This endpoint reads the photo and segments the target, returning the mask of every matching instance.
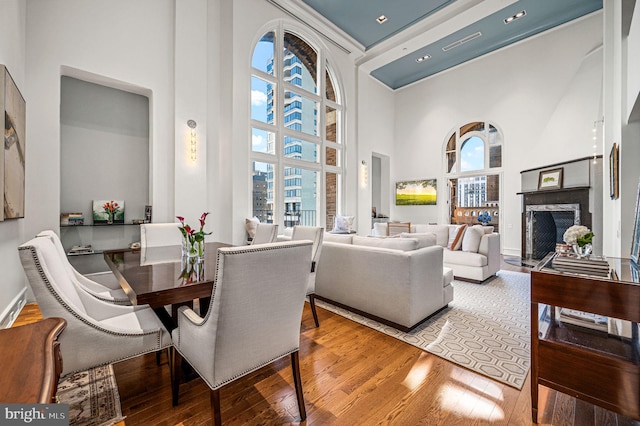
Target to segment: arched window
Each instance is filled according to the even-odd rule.
[[[446,175],[449,181],[450,199],[450,217],[451,223],[465,224],[476,224],[486,217],[483,213],[487,213],[490,218],[489,224],[499,227],[500,193],[500,180],[502,168],[502,134],[495,125],[489,122],[471,122],[453,130],[448,136],[445,143],[445,163]]]
[[[280,26],[263,35],[256,44],[252,55],[251,84],[251,124],[252,128],[251,149],[253,204],[253,214],[263,222],[276,223],[289,227],[296,225],[317,226],[331,226],[341,204],[344,149],[343,132],[343,106],[335,75],[323,49],[304,40],[301,35]]]

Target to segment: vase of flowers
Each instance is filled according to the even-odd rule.
[[[564,241],[568,244],[571,245],[574,252],[578,258],[588,257],[592,251],[592,241],[594,234],[585,226],[577,225],[573,225],[566,230],[563,236]]]
[[[209,212],[204,212],[199,219],[200,223],[200,228],[196,231],[195,229],[184,223],[184,217],[178,215],[177,218],[180,222],[182,226],[179,228],[183,236],[183,256],[193,259],[199,262],[204,261],[205,251],[205,236],[212,234],[210,233],[204,232],[205,221]]]
[[[107,220],[107,224],[113,224],[115,214],[119,211],[120,207],[117,202],[116,202],[112,200],[107,202],[103,205],[103,210],[107,213],[108,217]]]
[[[478,215],[478,220],[483,226],[487,226],[487,224],[491,221],[491,217],[489,213],[486,211]]]

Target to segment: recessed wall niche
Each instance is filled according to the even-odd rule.
[[[60,136],[61,194],[60,207],[62,213],[83,213],[85,226],[60,228],[65,250],[74,245],[91,244],[95,250],[124,247],[139,239],[139,226],[126,226],[134,219],[144,219],[145,205],[149,205],[149,98],[137,94],[67,76],[61,76]],[[125,225],[87,226],[92,224],[92,200],[125,200]]]

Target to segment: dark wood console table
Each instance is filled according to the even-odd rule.
[[[59,377],[62,371],[62,361],[59,350],[59,343],[57,339],[66,326],[66,320],[59,318],[48,318],[41,321],[16,327],[0,330],[0,362],[3,372],[3,378],[0,384],[0,403],[33,403],[46,404],[54,402]]]
[[[542,385],[640,421],[640,346],[638,340],[638,323],[640,319],[640,283],[637,266],[628,259],[608,258],[609,265],[616,273],[616,278],[604,278],[587,275],[558,272],[551,267],[554,253],[550,253],[531,272],[531,389],[533,422],[537,424],[538,398],[538,384]],[[632,322],[630,336],[621,336],[566,323],[556,315],[556,306]]]

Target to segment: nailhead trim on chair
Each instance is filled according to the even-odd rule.
[[[162,349],[163,349],[172,345],[162,346],[161,335],[161,330],[157,330],[135,334],[131,333],[119,333],[108,330],[95,325],[80,316],[72,309],[68,306],[55,290],[48,279],[42,268],[34,246],[24,246],[19,248],[19,250],[29,250],[37,269],[47,288],[50,292],[67,311],[79,320],[93,328],[108,334],[123,337],[137,337],[147,335],[156,335],[157,343],[155,348],[147,351],[143,351],[123,357],[118,358],[111,361],[100,364],[98,365],[105,365],[110,364]],[[77,370],[69,373],[70,374],[77,372]]]

